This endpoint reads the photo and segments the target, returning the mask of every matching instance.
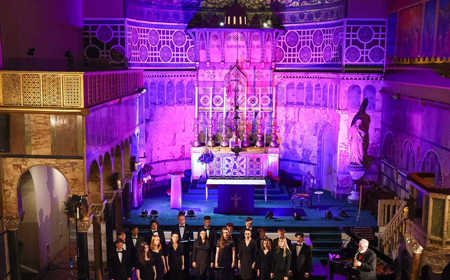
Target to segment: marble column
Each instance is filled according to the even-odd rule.
[[[116,195],[114,199],[114,204],[116,223],[116,230],[122,229],[123,227],[122,222],[123,218],[122,207],[122,190],[117,190],[116,193]]]
[[[84,217],[80,219],[70,218],[70,220],[73,226],[76,227],[77,235],[76,234],[77,244],[77,264],[78,280],[85,280],[89,279],[89,270],[88,247],[88,243],[87,232],[90,226],[91,222],[91,217]]]
[[[102,252],[101,229],[101,218],[104,208],[104,203],[94,203],[90,206],[94,215],[93,218],[93,230],[94,252],[94,260],[95,280],[103,280],[103,271]]]
[[[106,204],[104,210],[104,216],[106,232],[106,238],[107,252],[111,252],[110,251],[115,249],[114,243],[113,228],[114,230],[113,219],[113,207],[112,209],[115,196],[115,191],[109,191],[111,192],[104,191],[104,197],[106,200]]]
[[[8,248],[9,262],[10,274],[11,280],[19,280],[23,278],[21,278],[20,269],[19,245],[18,238],[18,228],[21,222],[21,218],[14,218],[10,219],[5,217],[3,221],[6,231],[7,229],[7,238]]]

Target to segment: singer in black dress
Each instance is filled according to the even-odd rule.
[[[258,276],[260,280],[270,280],[270,276],[271,268],[273,263],[274,253],[271,249],[271,240],[267,237],[266,236],[263,240],[263,248],[258,252],[257,259],[257,276]]]
[[[216,250],[215,265],[216,268],[220,268],[218,275],[219,276],[217,280],[225,280],[234,279],[235,255],[235,245],[234,240],[230,238],[228,228],[222,228],[222,232],[220,240],[217,244]]]
[[[151,252],[152,256],[155,261],[156,275],[156,279],[159,280],[164,280],[164,276],[167,272],[166,266],[166,262],[164,254],[160,240],[160,237],[157,235],[153,235],[151,238],[151,245],[150,243]]]
[[[275,280],[288,280],[290,267],[291,257],[291,253],[288,245],[286,241],[286,238],[279,238],[278,242],[278,246],[274,257],[274,261],[272,265],[272,269],[271,276]]]
[[[139,248],[140,251],[138,259],[136,263],[136,275],[138,280],[154,280],[156,279],[156,275],[155,262],[150,251],[148,243],[144,242],[142,242]]]
[[[207,234],[205,229],[201,229],[199,233],[199,237],[194,243],[193,248],[192,261],[192,265],[195,269],[197,279],[202,280],[207,279],[208,275],[208,267],[212,267],[214,262],[211,256],[210,241],[205,238]]]
[[[253,279],[255,276],[256,261],[257,251],[258,250],[256,241],[251,238],[252,233],[250,229],[245,229],[244,234],[244,238],[239,243],[239,267],[241,270],[241,278],[244,280]]]
[[[178,233],[172,233],[171,240],[168,245],[167,248],[166,258],[167,268],[169,275],[169,280],[177,280],[184,279],[183,271],[184,269],[184,262],[183,245],[178,243]]]

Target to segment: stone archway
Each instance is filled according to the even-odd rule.
[[[332,128],[330,124],[327,124],[322,130],[320,138],[318,144],[318,160],[319,158],[318,167],[318,184],[325,190],[332,192],[333,190],[333,170],[335,170],[334,158],[336,153],[335,150],[335,143]]]

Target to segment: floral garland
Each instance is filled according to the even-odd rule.
[[[68,198],[66,202],[64,202],[65,208],[64,213],[70,218],[76,218],[81,219],[90,215],[90,211],[87,199],[83,197],[81,200],[75,200],[73,196],[72,196]],[[77,214],[77,208],[79,209]]]
[[[207,149],[205,149],[205,150],[199,158],[198,161],[199,162],[203,164],[207,164],[211,163],[214,159],[214,156],[211,150]]]

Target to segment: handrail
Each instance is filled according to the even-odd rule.
[[[399,242],[404,235],[406,231],[406,222],[408,214],[408,208],[405,201],[403,201],[401,209],[397,212],[388,224],[385,230],[381,234],[379,237],[385,253],[387,256],[394,247],[394,245],[398,246]]]
[[[394,219],[395,216],[401,208],[403,208],[406,204],[404,200],[394,199],[380,199],[378,202],[378,218],[377,223],[379,227],[383,227],[387,225],[390,221]]]

